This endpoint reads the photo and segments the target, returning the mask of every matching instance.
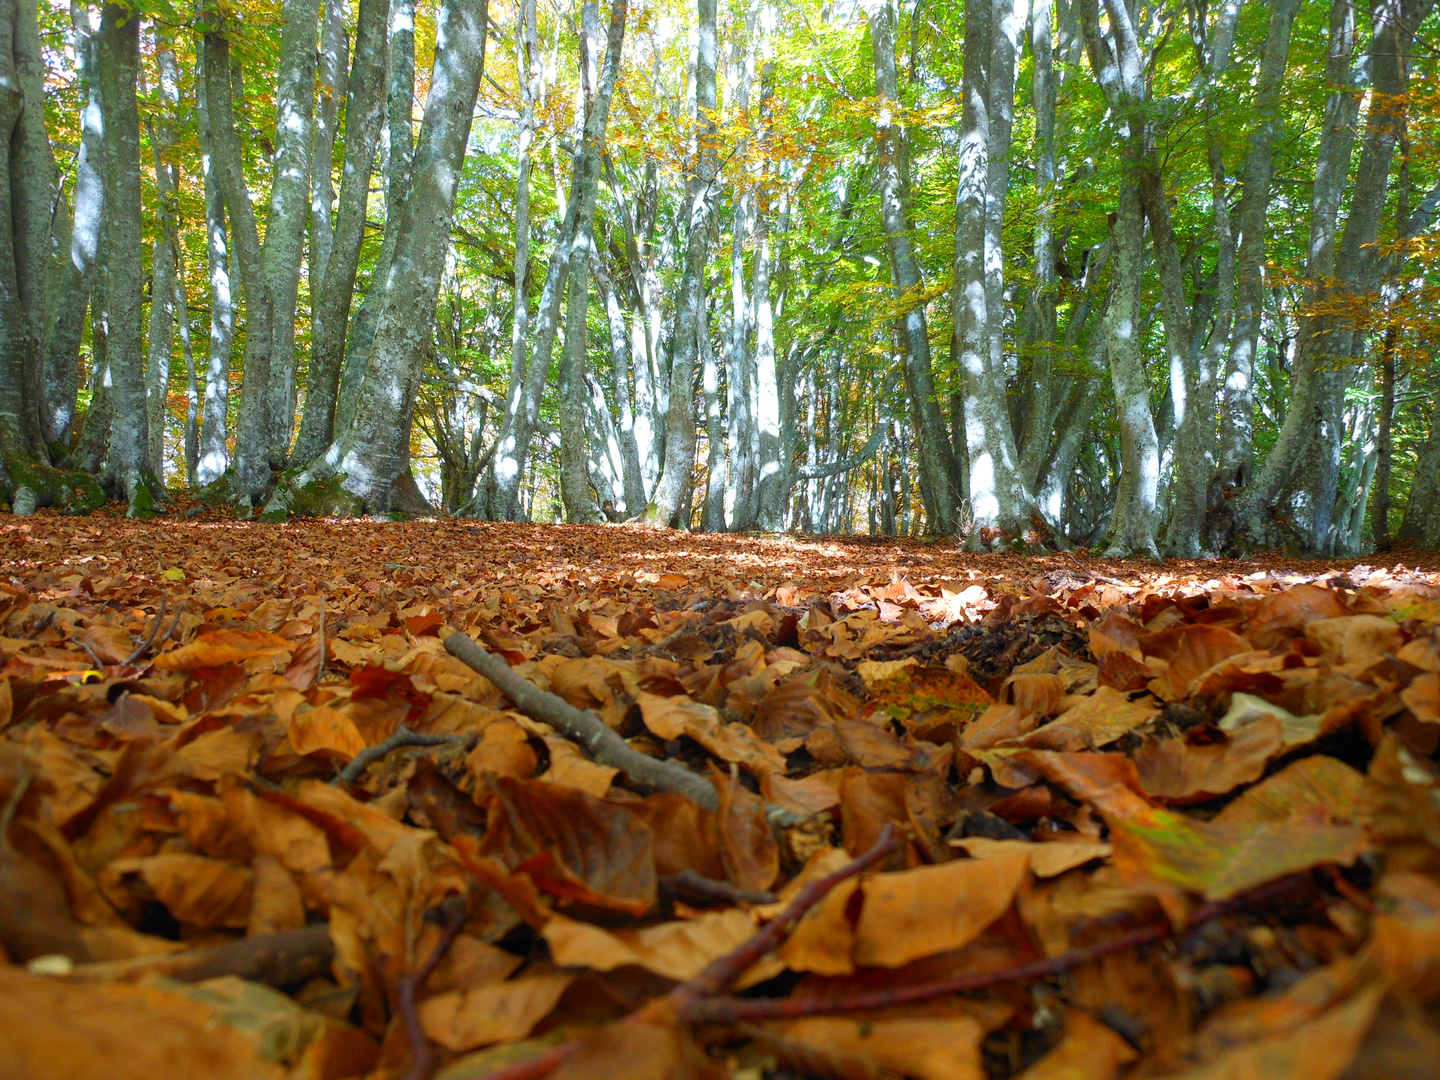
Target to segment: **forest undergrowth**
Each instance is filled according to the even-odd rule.
[[[0,1076],[406,1078],[921,1078],[1432,1078],[1440,1032],[1440,561],[1405,553],[1379,562],[1107,562],[1083,556],[966,556],[945,543],[854,538],[710,536],[627,527],[371,521],[237,522],[209,511],[152,521],[36,514],[0,530]]]

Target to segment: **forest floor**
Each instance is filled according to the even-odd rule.
[[[0,1055],[26,1077],[583,1078],[658,1077],[1205,1078],[1433,1078],[1440,1024],[1440,558],[1411,554],[1357,560],[1127,563],[1078,556],[967,556],[942,543],[863,538],[690,535],[620,526],[529,526],[455,521],[240,523],[209,513],[139,522],[110,514],[0,518]]]

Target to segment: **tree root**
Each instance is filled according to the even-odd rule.
[[[0,501],[9,501],[13,514],[27,516],[42,508],[54,506],[74,515],[82,515],[105,506],[105,494],[95,477],[82,470],[55,468],[19,454],[12,454],[3,463],[0,473]],[[7,490],[4,478],[7,473],[14,487]]]

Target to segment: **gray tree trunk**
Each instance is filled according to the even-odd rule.
[[[901,318],[904,333],[903,364],[907,388],[918,422],[917,439],[922,477],[931,501],[927,505],[927,522],[931,533],[952,534],[959,528],[957,494],[964,486],[957,481],[958,469],[937,398],[932,367],[927,317],[919,298],[923,285],[911,238],[907,196],[909,181],[901,125],[896,114],[900,105],[895,64],[895,16],[888,0],[866,0],[865,7],[870,29],[876,94],[880,109],[877,121],[878,166],[882,222],[890,258],[893,292],[908,308]]]
[[[39,33],[36,0],[17,0],[10,43],[10,60],[24,102],[9,138],[9,197],[19,300],[25,317],[24,340],[24,424],[28,439],[43,462],[47,457],[41,424],[41,402],[44,396],[44,348],[47,332],[48,295],[53,260],[52,207],[56,204],[57,170],[46,129],[44,116],[46,65]]]
[[[146,374],[148,442],[147,467],[161,480],[164,475],[164,442],[167,413],[167,400],[175,333],[179,251],[178,166],[168,158],[175,142],[174,123],[179,120],[178,72],[172,38],[157,24],[155,34],[155,54],[159,77],[159,103],[155,119],[146,121],[153,154],[158,209],[159,229],[152,247],[152,279]]]
[[[770,533],[784,529],[785,505],[789,489],[790,462],[782,424],[782,397],[775,352],[771,287],[771,259],[770,208],[760,204],[755,215],[751,291],[755,333],[755,415],[757,448],[754,508],[745,525]],[[762,148],[762,159],[769,142],[775,66],[770,60],[762,71],[761,124],[757,139]]]
[[[385,224],[382,234],[381,250],[372,269],[368,288],[346,340],[344,364],[341,373],[336,409],[336,430],[347,429],[359,404],[358,394],[386,298],[385,291],[403,217],[403,206],[408,194],[414,155],[413,109],[415,80],[414,57],[414,0],[391,0],[388,58],[389,62],[384,123],[380,147],[382,166],[385,176]]]
[[[1224,389],[1217,455],[1217,485],[1241,488],[1248,482],[1253,468],[1254,371],[1263,307],[1266,212],[1270,204],[1274,140],[1281,130],[1278,105],[1289,50],[1291,30],[1301,0],[1274,0],[1253,102],[1256,122],[1249,136],[1242,172],[1242,193],[1237,216],[1239,239],[1236,267],[1235,316],[1223,382]],[[1349,77],[1349,46],[1331,34],[1332,66],[1339,60],[1334,86]],[[1338,3],[1332,6],[1332,18],[1353,22],[1353,7]]]
[[[488,0],[447,0],[437,15],[437,44],[424,116],[385,297],[354,420],[332,446],[305,467],[289,486],[278,489],[266,513],[285,514],[293,493],[316,479],[343,474],[343,487],[364,509],[387,510],[393,503],[406,461],[415,399],[449,243],[457,187],[462,170],[483,68],[488,10]]]
[[[310,283],[315,292],[312,302],[311,355],[301,426],[292,457],[297,461],[311,461],[330,445],[336,434],[336,403],[368,205],[370,178],[374,165],[386,88],[388,0],[359,0],[354,53],[346,90],[345,151],[335,227],[323,281]]]
[[[1119,0],[1105,0],[1112,38],[1102,37],[1097,0],[1080,0],[1082,26],[1090,65],[1110,105],[1123,124],[1123,179],[1112,231],[1114,262],[1112,293],[1105,321],[1111,375],[1121,431],[1121,468],[1110,525],[1109,555],[1159,558],[1155,540],[1160,472],[1159,443],[1151,410],[1141,341],[1143,328],[1142,291],[1144,267],[1144,214],[1138,180],[1145,163],[1144,116],[1148,93],[1145,65],[1128,7]]]
[[[1429,435],[1419,454],[1409,498],[1397,537],[1400,542],[1412,542],[1427,550],[1440,550],[1440,403],[1432,410]]]
[[[593,523],[605,520],[592,492],[589,465],[590,443],[587,407],[589,400],[586,353],[590,266],[598,256],[594,235],[594,206],[597,199],[601,168],[597,152],[593,163],[587,163],[580,194],[581,209],[569,255],[570,260],[565,335],[559,370],[561,466],[561,486],[567,521]],[[581,136],[587,144],[604,139],[604,130],[590,124],[590,116],[599,106],[599,15],[596,0],[586,0],[582,5],[582,24],[580,68],[586,120]],[[603,104],[608,122],[609,95]]]
[[[1267,515],[1285,490],[1300,481],[1307,545],[1316,551],[1326,548],[1333,517],[1340,444],[1339,404],[1343,396],[1344,376],[1326,363],[1328,357],[1348,355],[1351,339],[1347,324],[1320,302],[1362,291],[1379,262],[1374,248],[1387,195],[1388,177],[1403,118],[1408,56],[1415,31],[1435,0],[1408,0],[1377,10],[1374,37],[1369,53],[1371,104],[1363,129],[1362,149],[1340,247],[1335,249],[1336,224],[1355,132],[1358,98],[1346,88],[1331,94],[1312,199],[1310,255],[1307,265],[1306,306],[1316,313],[1303,320],[1293,368],[1289,408],[1275,446],[1237,508],[1238,528],[1250,543],[1264,540]],[[1343,51],[1344,21],[1332,18],[1332,53]],[[1338,20],[1341,49],[1333,48]]]
[[[629,328],[612,282],[598,260],[593,268],[600,287],[602,302],[605,308],[614,376],[614,391],[619,417],[619,426],[616,436],[619,445],[622,469],[621,473],[626,516],[632,516],[642,510],[646,502],[645,486],[636,431],[636,409],[632,406],[630,393],[640,371],[632,357]]]
[[[78,85],[83,101],[80,120],[80,146],[75,164],[74,209],[66,258],[52,300],[53,312],[46,340],[41,419],[42,434],[48,444],[68,444],[77,424],[80,347],[103,228],[104,146],[96,63],[97,25],[88,6],[76,2],[71,5]],[[63,234],[64,199],[58,202],[57,239]]]
[[[1051,441],[1052,386],[1057,325],[1055,286],[1055,127],[1056,93],[1052,27],[1052,3],[1048,0],[1038,0],[1033,9],[1031,24],[1031,43],[1033,64],[1032,95],[1035,113],[1035,181],[1037,201],[1033,238],[1034,278],[1030,299],[1034,322],[1033,353],[1024,390],[1026,404],[1020,447],[1020,473],[1023,484],[1038,494],[1040,476]],[[1048,502],[1041,501],[1040,509],[1052,523],[1060,518],[1049,515]]]
[[[106,201],[107,287],[107,334],[112,406],[109,444],[105,467],[107,487],[130,503],[130,514],[146,513],[150,496],[143,477],[148,442],[142,330],[142,253],[139,115],[136,92],[139,69],[139,15],[113,2],[103,8],[98,59],[107,165]]]
[[[727,453],[723,408],[724,400],[719,383],[719,367],[709,329],[709,305],[702,303],[697,329],[697,345],[701,366],[701,378],[706,418],[707,452],[707,478],[701,513],[701,531],[709,533],[724,532],[726,528],[725,497],[727,482]]]
[[[283,0],[281,47],[276,73],[276,117],[271,188],[266,223],[263,258],[272,311],[272,343],[268,380],[266,449],[270,466],[282,468],[288,456],[294,424],[296,393],[295,325],[297,320],[298,289],[306,227],[310,215],[312,138],[316,86],[317,40],[320,0]]]
[[[687,197],[687,244],[684,267],[678,290],[671,340],[671,361],[669,399],[665,425],[663,466],[642,520],[653,526],[677,525],[688,530],[690,521],[679,513],[691,501],[696,447],[693,380],[697,358],[698,332],[704,300],[705,271],[708,260],[714,197],[713,187],[718,171],[718,152],[713,138],[717,63],[716,0],[697,0],[697,44],[695,68],[695,149],[697,156],[697,180]]]
[[[210,306],[207,364],[200,432],[199,460],[194,473],[195,482],[203,486],[220,479],[228,467],[228,429],[229,381],[234,329],[234,304],[224,201],[217,172],[212,127],[205,91],[204,46],[197,50],[196,96],[197,106],[197,128],[202,161],[207,233],[207,270]]]
[[[28,415],[33,404],[27,391],[34,363],[28,316],[23,306],[15,238],[13,162],[11,152],[13,134],[25,108],[25,98],[15,60],[17,0],[0,0],[0,483],[14,490],[20,483],[16,467],[27,461],[38,447]],[[12,497],[22,494],[16,489]]]
[[[548,378],[561,305],[570,275],[579,268],[576,257],[590,258],[593,245],[593,224],[609,110],[620,66],[628,0],[615,0],[607,33],[605,57],[574,163],[565,218],[560,226],[538,306],[536,338],[518,395],[512,386],[493,455],[482,488],[468,512],[500,520],[515,520],[519,510],[519,489]]]
[[[311,157],[311,189],[307,257],[312,310],[315,304],[315,294],[323,282],[333,242],[334,230],[332,216],[335,200],[333,173],[335,140],[338,128],[341,101],[345,98],[348,80],[349,46],[346,24],[350,6],[348,0],[323,0],[320,17],[320,46],[316,71],[317,91]]]
[[[244,506],[246,500],[254,500],[270,485],[271,473],[268,451],[268,393],[270,364],[273,346],[273,308],[268,280],[263,271],[263,257],[258,230],[243,171],[243,161],[233,106],[229,43],[222,34],[208,30],[204,36],[206,92],[216,173],[231,225],[231,234],[245,296],[244,370],[233,460],[235,494]],[[112,344],[112,369],[116,366]]]

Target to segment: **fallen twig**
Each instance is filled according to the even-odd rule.
[[[1102,958],[1164,940],[1175,932],[1169,923],[1156,923],[1095,944],[1071,950],[1056,956],[990,972],[969,972],[938,980],[845,996],[740,999],[733,997],[696,998],[681,1005],[680,1016],[690,1022],[724,1024],[867,1011],[991,988],[999,985],[1028,982],[1063,974]],[[1273,897],[1291,889],[1302,875],[1291,875],[1222,902],[1206,904],[1196,910],[1185,928],[1185,933],[1214,918]]]
[[[140,644],[120,666],[128,666],[133,663],[146,653],[154,641],[164,618],[168,598],[168,594],[162,591],[160,603],[154,621],[148,634]],[[172,625],[170,633],[173,633],[174,627],[178,623],[179,613],[177,612],[175,621]]]
[[[693,870],[688,869],[680,873],[660,876],[657,883],[661,894],[685,896],[710,902],[764,904],[774,903],[777,899],[775,893],[740,888],[729,882],[706,877]]]
[[[1076,566],[1082,572],[1093,580],[1123,588],[1133,587],[1127,583],[1111,577],[1095,573],[1087,568],[1070,552],[1066,551],[1064,553]]]
[[[841,882],[859,874],[887,858],[897,850],[893,825],[887,824],[873,847],[837,871],[807,884],[777,917],[735,949],[711,962],[702,972],[672,989],[666,997],[677,1014],[684,1019],[695,1003],[725,990],[756,962],[779,947],[805,913]],[[581,1046],[581,1040],[571,1040],[534,1057],[486,1074],[481,1080],[542,1080],[572,1056]],[[643,1010],[628,1016],[624,1022],[637,1023],[645,1014]]]
[[[327,922],[298,929],[259,935],[215,946],[124,960],[82,964],[74,968],[72,977],[128,981],[148,975],[161,975],[184,982],[197,982],[228,975],[277,987],[293,986],[328,972],[334,955],[334,947]]]
[[[325,620],[325,596],[321,593],[318,625],[319,643],[319,662],[315,676],[311,684],[312,687],[317,686],[323,677],[326,657]]]
[[[423,1029],[416,1007],[415,998],[436,966],[448,951],[465,920],[468,909],[463,897],[452,897],[443,904],[439,910],[446,919],[441,937],[428,958],[416,971],[400,980],[397,989],[397,1010],[402,1020],[411,1050],[411,1062],[403,1080],[427,1080],[434,1068],[435,1056]],[[448,916],[444,914],[446,906],[450,908]]]
[[[472,736],[453,734],[416,733],[403,723],[392,735],[381,741],[360,751],[341,771],[335,782],[348,785],[354,783],[370,764],[382,759],[395,749],[408,746],[430,746],[467,741]]]
[[[583,747],[596,762],[621,770],[631,781],[642,787],[680,793],[706,809],[719,810],[719,796],[711,782],[675,762],[649,757],[633,749],[594,712],[575,708],[558,695],[542,690],[512,670],[508,664],[473,641],[468,635],[452,630],[443,636],[446,651],[492,681],[527,717],[544,722]],[[783,808],[767,804],[766,817],[774,825],[787,826],[797,824],[805,818]]]

